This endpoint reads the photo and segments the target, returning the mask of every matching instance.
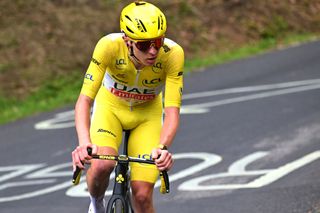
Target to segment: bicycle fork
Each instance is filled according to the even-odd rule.
[[[129,202],[131,201],[125,201],[128,197],[127,193],[130,193],[129,188],[128,190],[129,184],[128,186],[129,181],[128,177],[128,162],[119,160],[116,166],[115,171],[115,182],[113,190],[113,193],[108,203],[107,208],[107,212],[111,212],[113,205],[116,201],[117,200],[121,200],[122,204],[123,204],[124,212],[129,212]]]

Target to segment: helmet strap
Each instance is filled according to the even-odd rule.
[[[142,65],[141,61],[134,55],[133,45],[131,42],[131,46],[129,46],[130,57],[138,64]]]

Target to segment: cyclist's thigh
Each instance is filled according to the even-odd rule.
[[[151,154],[152,150],[158,146],[160,138],[160,134],[162,125],[162,114],[154,114],[150,116],[149,120],[142,123],[138,125],[135,129],[131,131],[129,142],[129,155],[132,156],[139,157],[147,159],[151,159]],[[136,181],[144,181],[152,183],[155,183],[157,179],[159,174],[158,170],[155,165],[140,164],[136,163],[131,163],[131,180]]]
[[[110,147],[117,151],[118,151],[118,147],[120,146],[122,138],[122,128],[121,124],[118,119],[114,114],[109,106],[104,104],[100,105],[96,103],[93,109],[93,113],[91,119],[90,134],[91,142],[99,146],[103,146]],[[108,153],[103,153],[106,154]]]

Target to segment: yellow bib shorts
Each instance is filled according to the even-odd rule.
[[[130,107],[126,104],[119,103],[119,100],[115,100],[112,94],[108,91],[104,89],[100,89],[95,101],[91,121],[90,134],[92,143],[101,146],[106,146],[111,147],[117,151],[122,141],[122,134],[123,130],[132,130],[129,138],[128,151],[129,156],[148,159],[152,159],[151,156],[152,149],[157,147],[159,143],[161,127],[162,127],[162,96],[160,95],[155,99],[151,101],[135,106]],[[159,174],[158,169],[153,165],[135,163],[131,163],[131,180],[143,181],[155,183]]]

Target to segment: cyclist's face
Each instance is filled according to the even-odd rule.
[[[154,45],[150,45],[150,47],[143,51],[139,49],[135,43],[133,41],[132,43],[133,47],[135,56],[139,59],[142,64],[146,66],[150,66],[154,64],[156,62],[156,58],[157,58],[159,52],[159,48],[155,47]]]
[[[129,48],[133,48],[133,50],[135,57],[137,57],[144,67],[145,66],[150,66],[154,64],[158,55],[160,49],[163,44],[164,39],[163,38],[145,42],[141,43],[135,43],[135,42],[131,40],[125,35],[124,34],[123,38]]]

